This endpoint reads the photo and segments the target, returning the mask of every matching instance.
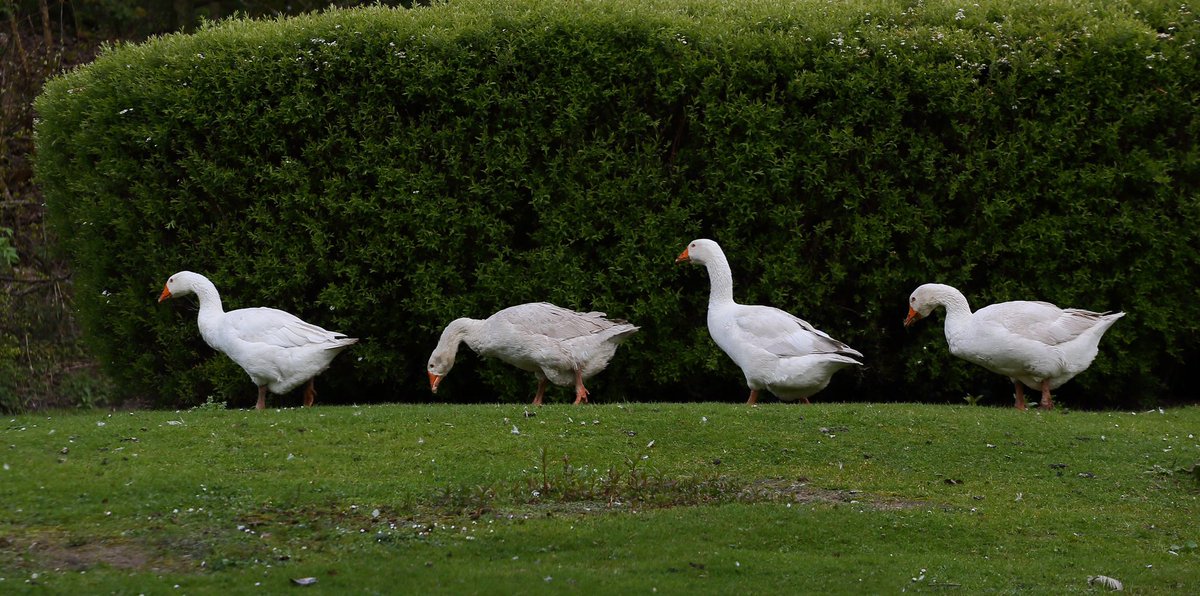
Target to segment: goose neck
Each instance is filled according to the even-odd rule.
[[[947,330],[957,329],[968,322],[972,313],[967,300],[963,294],[955,288],[948,286],[943,286],[939,292],[938,298],[940,302],[946,310],[946,321],[945,323]]]
[[[476,319],[464,318],[454,320],[447,328],[443,342],[456,351],[459,344],[465,341],[472,350],[478,351],[478,347],[481,343],[483,339],[482,329],[484,321]]]
[[[199,302],[199,315],[200,320],[209,319],[224,313],[220,296],[214,284],[206,278],[199,277],[192,283],[192,288]]]
[[[710,306],[728,304],[733,302],[733,281],[730,266],[723,254],[718,254],[711,257],[706,263],[707,270],[710,280]]]
[[[213,284],[206,278],[197,275],[192,281],[191,290],[196,295],[199,302],[199,310],[197,316],[197,324],[201,335],[209,345],[216,346],[221,340],[221,323],[224,313],[219,293]]]

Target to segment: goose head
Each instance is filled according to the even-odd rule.
[[[167,299],[194,293],[198,281],[203,278],[198,274],[188,271],[180,271],[169,278],[164,286],[164,288],[158,299],[160,303]]]
[[[439,384],[454,365],[455,355],[453,352],[448,353],[438,350],[433,353],[430,358],[427,367],[427,372],[430,383],[430,388],[433,393],[437,393]]]
[[[707,239],[697,239],[692,241],[676,259],[675,263],[688,262],[695,264],[706,265],[717,255],[723,254],[723,252],[718,244],[714,241]]]
[[[427,364],[427,373],[430,383],[431,392],[437,393],[438,386],[454,365],[459,344],[467,335],[475,322],[467,318],[461,318],[453,321],[444,329],[437,345],[430,357]]]
[[[942,304],[941,293],[941,286],[938,284],[925,284],[920,286],[910,295],[908,314],[904,322],[904,326],[908,327],[916,321],[928,316],[936,307]]]

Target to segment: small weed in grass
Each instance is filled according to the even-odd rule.
[[[213,396],[209,395],[204,403],[194,406],[190,411],[197,411],[204,412],[202,411],[222,410],[227,409],[227,402],[214,400]]]

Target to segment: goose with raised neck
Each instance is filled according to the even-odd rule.
[[[247,373],[258,388],[257,409],[265,409],[267,392],[284,395],[305,382],[304,406],[312,406],[316,394],[314,378],[328,368],[335,356],[359,340],[308,323],[289,313],[277,309],[261,307],[224,311],[220,296],[214,284],[203,275],[189,271],[180,271],[168,279],[158,301],[190,294],[196,295],[200,304],[197,323],[201,336],[209,346],[229,357]]]
[[[828,386],[834,373],[849,366],[860,366],[862,354],[814,327],[806,321],[779,309],[760,305],[744,305],[734,302],[732,272],[724,252],[716,242],[708,239],[698,239],[691,242],[675,261],[705,265],[710,281],[707,327],[713,340],[742,370],[750,392],[747,404],[756,404],[761,390],[768,390],[784,401],[802,401],[808,404],[810,397]]]

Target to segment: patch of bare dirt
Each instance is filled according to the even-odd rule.
[[[838,490],[815,487],[802,480],[775,479],[760,479],[743,488],[739,496],[739,500],[750,502],[770,501],[774,502],[819,503],[838,503],[862,505],[873,509],[887,511],[913,509],[929,506],[927,502],[874,495],[855,490]]]
[[[931,503],[846,489],[831,489],[812,486],[807,479],[762,478],[747,483],[724,476],[702,479],[670,479],[650,476],[645,484],[632,487],[623,485],[607,490],[599,490],[594,487],[559,487],[544,491],[516,493],[517,503],[516,507],[494,492],[470,498],[429,503],[431,511],[449,518],[468,514],[473,520],[482,516],[515,517],[570,515],[591,515],[618,512],[736,503],[846,504],[879,511],[896,511],[930,507]]]
[[[50,534],[44,534],[33,538],[10,538],[0,541],[0,551],[7,551],[5,559],[15,559],[18,566],[25,568],[82,571],[101,566],[116,569],[143,571],[181,571],[192,570],[196,567],[190,562],[174,558],[161,552],[149,545],[124,540],[102,539],[91,541],[76,539]]]
[[[898,511],[937,506],[928,502],[842,489],[813,487],[806,479],[763,478],[746,483],[723,475],[701,480],[651,478],[645,486],[630,487],[623,484],[610,492],[587,486],[552,487],[546,491],[459,489],[445,488],[425,502],[401,508],[346,509],[336,506],[326,508],[307,506],[302,509],[265,508],[242,516],[238,523],[265,537],[275,533],[275,528],[303,523],[314,532],[343,527],[357,529],[364,534],[420,536],[446,531],[457,532],[465,531],[470,520],[484,519],[518,521],[538,518],[575,517],[735,503],[783,503],[848,505],[876,511]]]

